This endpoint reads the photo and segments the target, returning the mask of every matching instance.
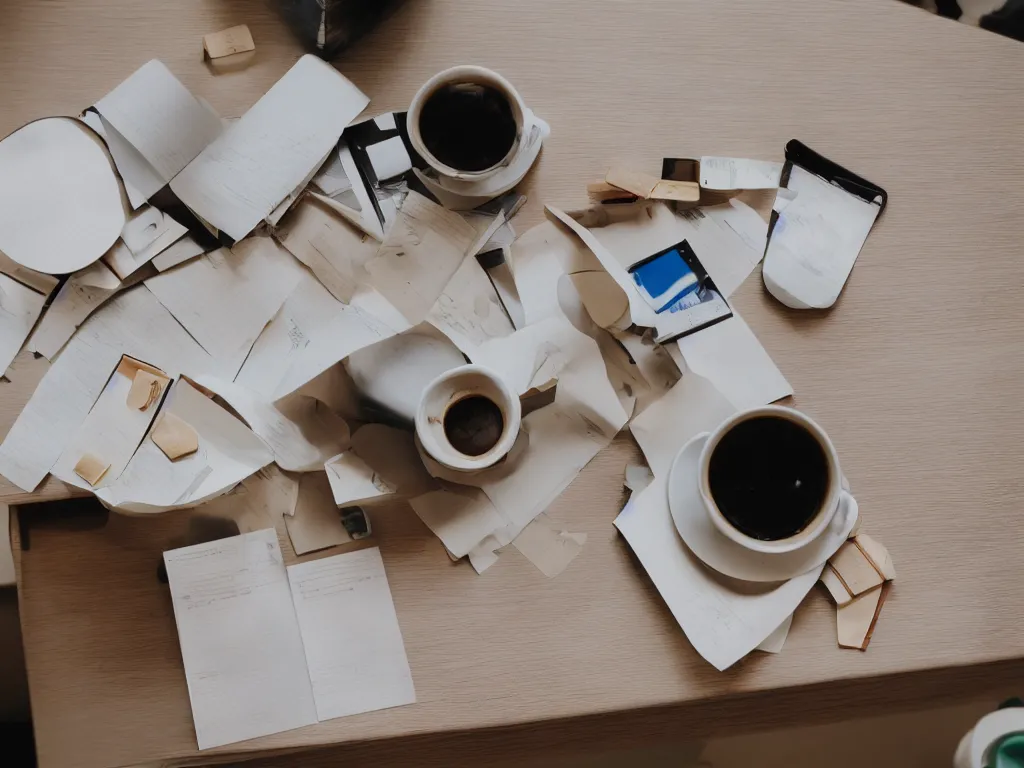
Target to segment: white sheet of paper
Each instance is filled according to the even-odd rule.
[[[132,209],[137,209],[146,203],[147,199],[164,185],[153,169],[129,143],[92,108],[82,113],[80,120],[91,128],[104,139],[119,174]],[[144,174],[146,181],[153,186],[148,193],[142,192],[129,177],[135,169],[133,163],[141,169],[140,173]]]
[[[778,215],[768,243],[763,271],[764,282],[770,293],[787,306],[794,308],[829,308],[834,304],[848,279],[860,251],[881,209],[880,204],[869,203],[793,164],[785,192],[781,188],[775,206]]]
[[[54,361],[0,447],[0,473],[27,492],[33,490],[49,471],[76,429],[83,421],[108,380],[111,371],[123,354],[143,359],[173,376],[179,373],[224,375],[224,363],[207,354],[144,286],[137,286],[118,295],[83,324]]]
[[[334,68],[314,56],[306,54],[239,120],[232,124],[172,181],[171,187],[183,202],[205,220],[235,240],[243,238],[300,185],[333,148],[344,129],[368,104],[368,98]]]
[[[324,465],[335,505],[339,508],[368,505],[395,500],[397,496],[397,489],[386,481],[371,467],[353,452],[349,451],[330,458]]]
[[[154,59],[144,65],[95,104],[96,108],[105,120],[136,149],[162,180],[166,184],[222,133],[220,118],[188,91],[163,63]]]
[[[634,495],[615,521],[615,525],[626,539],[689,640],[700,655],[719,670],[727,669],[756,648],[795,610],[818,579],[821,568],[816,568],[779,586],[770,585],[764,590],[737,590],[707,568],[687,549],[677,534],[669,511],[666,485],[667,473],[656,473],[655,481],[642,492]]]
[[[0,587],[13,586],[16,582],[16,573],[10,536],[10,513],[9,506],[5,504],[0,504],[0,552]]]
[[[10,259],[27,268],[49,274],[65,274],[86,267],[102,256],[117,241],[125,221],[119,183],[109,156],[100,138],[79,121],[69,118],[44,118],[27,124],[0,141],[0,248]]]
[[[301,266],[271,238],[249,238],[230,249],[222,248],[194,261],[147,279],[146,285],[194,338],[214,357],[230,362],[233,368],[231,379],[241,366],[257,338],[304,275]]]
[[[787,619],[762,642],[758,645],[756,649],[764,652],[776,654],[781,652],[783,648],[793,621],[793,615],[790,615]]]
[[[152,430],[142,442],[116,482],[97,490],[96,495],[106,504],[131,513],[144,514],[194,506],[224,494],[240,482],[272,462],[273,455],[265,443],[238,419],[183,379],[178,379],[173,385],[154,421],[154,429],[164,414],[173,414],[191,426],[198,435],[199,449],[193,454],[171,461],[152,440]]]
[[[4,274],[0,274],[0,375],[7,370],[25,342],[42,311],[47,295],[42,294]]]
[[[706,189],[717,190],[760,189],[773,189],[779,186],[783,162],[765,161],[729,157],[703,156],[700,160],[700,186]]]
[[[388,180],[407,172],[412,168],[412,162],[401,136],[395,136],[386,140],[366,147],[367,155],[378,181]]]
[[[350,435],[347,423],[314,398],[301,395],[293,395],[274,404],[239,384],[207,376],[200,376],[195,379],[197,383],[211,390],[231,406],[273,452],[275,462],[284,470],[299,472],[320,471],[327,460],[349,447]]]
[[[512,541],[512,545],[542,572],[549,579],[561,574],[581,552],[587,538],[586,533],[569,533],[561,526],[542,513],[523,529],[521,533]]]
[[[762,406],[793,394],[793,389],[774,363],[744,320],[735,311],[732,317],[681,339],[676,342],[688,369],[708,380],[739,410]]]
[[[161,215],[162,225],[161,233],[136,253],[127,246],[125,241],[119,242],[104,255],[103,260],[106,264],[120,279],[124,280],[130,277],[164,251],[186,235],[187,229],[182,225],[170,217]]]
[[[352,188],[352,183],[346,173],[337,149],[329,154],[328,159],[313,177],[312,184],[325,195],[330,196],[336,195]]]
[[[515,330],[508,316],[502,308],[495,289],[483,269],[475,258],[466,258],[449,281],[428,314],[426,319],[447,337],[465,354],[471,356],[479,345],[491,339],[510,335]]]
[[[347,303],[351,301],[360,284],[366,282],[368,276],[364,270],[365,263],[376,254],[379,243],[315,199],[305,198],[297,203],[274,235],[288,251],[309,268],[337,300]]]
[[[487,497],[480,489],[465,486],[452,486],[447,488],[435,490],[410,500],[410,506],[425,525],[437,536],[448,551],[456,558],[464,557],[494,531],[505,527],[509,522],[501,516]]]
[[[317,711],[291,591],[275,530],[264,530],[165,552],[164,556],[199,748],[206,749],[316,723]]]
[[[101,260],[70,275],[31,334],[27,345],[29,349],[42,355],[51,361],[89,315],[121,288],[122,282]]]
[[[692,372],[687,372],[662,398],[656,401],[631,421],[630,430],[644,454],[651,469],[656,477],[667,477],[671,465],[680,448],[693,437],[702,432],[710,432],[737,410],[708,380]]]
[[[410,192],[401,209],[397,220],[386,235],[376,255],[365,263],[370,284],[395,306],[412,325],[424,320],[477,239],[477,232],[461,216],[432,202],[418,193]]]
[[[285,523],[294,551],[299,555],[351,542],[352,538],[342,523],[340,510],[334,502],[330,485],[324,472],[310,472],[300,475],[298,483],[298,492],[293,514],[285,517]]]
[[[143,412],[127,405],[127,396],[132,386],[136,372],[140,370],[156,372],[149,366],[128,358],[122,358],[85,419],[75,432],[51,470],[51,474],[68,484],[90,491],[93,486],[75,473],[74,468],[83,455],[92,454],[110,467],[94,487],[106,487],[114,483],[127,465],[146,434],[158,410],[159,403],[170,380],[163,380],[158,399]]]
[[[204,249],[191,236],[185,235],[156,255],[152,260],[153,266],[159,271],[165,271],[204,253]]]
[[[415,703],[415,691],[401,633],[380,551],[375,547],[290,566],[287,570],[318,716],[321,721],[349,715]]]

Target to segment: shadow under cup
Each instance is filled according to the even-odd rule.
[[[781,542],[799,537],[812,528],[817,528],[836,501],[838,479],[830,443],[797,414],[781,408],[754,413],[733,423],[718,435],[706,463],[704,483],[707,494],[724,521],[742,536],[762,542]]]

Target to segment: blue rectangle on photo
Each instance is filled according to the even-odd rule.
[[[673,248],[630,269],[634,281],[645,300],[659,314],[670,308],[684,296],[700,287],[698,278],[677,248]]]

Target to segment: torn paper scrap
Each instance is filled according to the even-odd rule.
[[[145,411],[152,406],[159,400],[168,381],[165,375],[140,368],[136,370],[126,400],[126,405],[132,410]]]
[[[153,408],[143,411],[127,403],[137,375],[142,374],[150,375],[157,390],[153,399],[160,400],[170,380],[163,371],[125,355],[110,374],[105,386],[85,419],[71,437],[65,449],[51,469],[51,473],[65,482],[86,489],[97,486],[99,482],[83,478],[76,470],[77,463],[86,454],[94,455],[103,462],[106,469],[101,485],[109,485],[117,480],[149,429],[157,409]]]
[[[45,118],[27,124],[0,141],[0,251],[19,265],[47,274],[65,274],[84,268],[101,257],[117,240],[125,222],[119,183],[106,148],[100,138],[84,124],[71,118]]]
[[[837,639],[839,647],[865,651],[869,644],[883,604],[889,588],[888,584],[884,583],[871,590],[854,598],[848,604],[837,607]]]
[[[393,487],[400,497],[409,498],[426,493],[438,485],[427,471],[419,455],[412,432],[379,423],[370,423],[362,426],[352,435],[351,444],[352,452],[373,469],[388,486]]]
[[[60,283],[60,279],[54,276],[23,267],[12,260],[0,251],[0,273],[7,276],[45,296],[49,296]]]
[[[309,268],[338,301],[349,303],[362,283],[369,277],[364,270],[365,263],[376,254],[380,243],[358,229],[313,198],[305,197],[297,203],[275,232],[275,236],[288,251]]]
[[[739,410],[766,405],[793,394],[793,389],[744,320],[734,311],[732,316],[722,322],[680,339],[676,343],[689,370],[707,379]]]
[[[117,481],[95,494],[107,505],[130,513],[145,514],[195,506],[228,492],[237,484],[273,461],[273,455],[264,443],[244,424],[184,379],[178,379],[168,393],[149,434],[142,442]],[[154,433],[169,415],[186,424],[196,433],[199,449],[172,461],[154,441]]]
[[[225,29],[218,32],[210,33],[203,36],[203,51],[206,58],[215,59],[255,50],[255,45],[250,31],[247,25],[242,24]]]
[[[90,453],[85,453],[78,460],[73,469],[74,474],[80,478],[91,487],[97,486],[100,481],[108,472],[110,465],[95,455]]]
[[[298,555],[352,542],[353,537],[343,524],[342,513],[335,503],[328,477],[324,472],[310,472],[300,475],[298,482],[298,493],[293,515],[285,516],[285,523],[293,548]]]
[[[656,401],[631,421],[630,429],[656,478],[667,479],[672,462],[682,446],[699,433],[712,431],[737,410],[708,380],[696,374],[688,372],[661,399]]]
[[[696,183],[682,181],[664,180],[652,175],[625,168],[618,167],[610,169],[605,179],[608,184],[626,191],[635,196],[646,199],[671,200],[683,202],[697,202],[700,198],[700,188]]]
[[[205,249],[190,236],[185,235],[156,255],[152,260],[153,266],[159,271],[165,271],[204,253]]]
[[[21,283],[5,274],[0,274],[0,375],[7,370],[27,339],[42,311],[48,294],[40,293],[28,286]]]
[[[460,558],[468,554],[495,531],[505,527],[509,523],[498,512],[484,493],[476,488],[455,485],[423,494],[410,500],[410,505],[421,520],[440,540],[453,557]]]
[[[542,512],[512,541],[512,545],[542,572],[547,578],[553,578],[563,572],[581,552],[588,536],[583,533],[569,533]]]
[[[867,591],[880,585],[885,581],[885,577],[879,568],[865,553],[854,539],[846,542],[839,549],[828,561],[828,566],[839,579],[845,589],[852,597],[856,597]]]
[[[153,443],[172,461],[195,453],[199,447],[199,439],[196,430],[181,418],[171,413],[166,413],[159,417],[150,437]]]
[[[783,648],[791,627],[794,615],[790,615],[787,619],[760,644],[759,644],[755,650],[776,654],[781,652]]]
[[[882,188],[846,170],[795,140],[786,147],[787,169],[785,185],[777,194],[763,271],[764,283],[769,292],[786,306],[798,309],[831,307],[835,303],[851,272],[860,251],[876,219],[886,205],[888,195]]]
[[[379,549],[374,547],[290,566],[287,570],[318,717],[321,721],[371,711],[415,703],[415,691],[395,608]]]
[[[257,338],[304,275],[302,269],[289,254],[270,238],[251,238],[230,249],[222,248],[196,260],[148,279],[144,284],[206,350],[231,368],[231,379],[241,366]]]
[[[399,212],[398,219],[386,235],[376,255],[365,263],[370,282],[412,325],[424,320],[477,239],[476,230],[457,213],[447,210],[415,192],[410,192]]]
[[[122,282],[101,260],[81,270],[70,275],[60,289],[29,338],[27,346],[31,351],[39,353],[49,360],[54,358],[88,316],[122,287]]]
[[[892,557],[888,550],[879,542],[867,534],[859,533],[854,536],[853,540],[861,550],[872,562],[882,574],[887,581],[895,580],[896,573]]]
[[[150,206],[143,206],[130,217],[122,234],[122,242],[117,244],[104,255],[103,260],[120,279],[126,279],[186,235],[187,229],[173,218]]]
[[[628,464],[625,469],[623,486],[634,493],[638,493],[648,486],[652,482],[654,475],[649,467],[642,465]]]
[[[139,151],[92,107],[83,113],[81,119],[104,139],[122,181],[131,209],[137,209],[142,206],[167,184]]]
[[[317,715],[304,646],[285,567],[275,531],[270,529],[164,552],[164,557],[199,749],[206,749],[316,723]]]
[[[220,118],[188,91],[163,63],[155,59],[148,62],[96,103],[96,108],[106,122],[131,144],[166,184],[222,133]]]
[[[718,190],[761,189],[774,189],[779,186],[783,165],[779,162],[753,160],[741,158],[708,156],[701,156],[700,161],[700,186],[705,189]]]
[[[654,482],[639,494],[635,495],[615,520],[615,524],[639,559],[678,623],[697,652],[718,670],[727,669],[760,645],[800,604],[821,573],[819,567],[779,585],[768,585],[760,589],[738,591],[708,569],[687,549],[676,533],[669,510],[666,487],[667,476],[656,472]]]
[[[204,150],[171,182],[172,191],[195,213],[236,241],[246,236],[312,173],[336,144],[345,126],[362,111],[370,100],[330,65],[311,55],[305,55],[252,107]]]
[[[170,376],[186,371],[196,375],[206,373],[223,375],[223,363],[208,355],[143,285],[119,294],[84,323],[53,362],[0,447],[0,473],[24,490],[33,491],[57,460],[72,435],[84,420],[105,386],[123,354],[147,361]]]
[[[336,507],[340,508],[392,501],[397,498],[397,489],[387,482],[364,461],[352,452],[348,451],[331,458],[324,465],[328,482]]]

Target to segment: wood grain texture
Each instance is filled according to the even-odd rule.
[[[641,739],[668,728],[716,729],[810,711],[836,713],[884,698],[893,702],[1022,680],[1024,559],[1019,556],[1024,411],[1017,407],[1024,378],[1024,305],[1020,300],[1019,212],[1022,204],[1024,105],[1013,82],[996,75],[1024,67],[1022,44],[936,18],[891,0],[612,1],[608,0],[414,0],[337,65],[373,98],[372,112],[403,107],[430,73],[458,63],[479,63],[503,72],[554,131],[525,187],[531,199],[522,224],[537,222],[544,201],[568,208],[586,203],[585,185],[616,162],[656,173],[662,156],[737,155],[777,160],[794,136],[887,189],[891,199],[834,310],[823,313],[785,311],[752,276],[735,302],[797,392],[795,401],[831,433],[871,534],[887,545],[900,572],[867,653],[837,650],[832,605],[815,591],[799,612],[782,655],[754,655],[722,674],[698,658],[610,522],[624,502],[621,471],[637,450],[624,436],[595,460],[549,512],[570,530],[589,534],[584,551],[564,574],[549,581],[513,550],[483,576],[449,562],[436,539],[404,507],[374,515],[417,690],[417,705],[338,720],[198,755],[168,593],[154,578],[159,556],[189,525],[185,515],[143,520],[114,517],[104,531],[40,527],[21,559],[21,607],[40,763],[45,767],[208,761],[341,742],[369,750],[374,739],[504,738]],[[224,115],[239,115],[283,73],[300,51],[260,3],[201,0],[145,4],[122,0],[5,4],[0,33],[0,132],[47,114],[75,114],[151,57],[158,57]],[[201,35],[239,23],[249,24],[257,45],[255,63],[242,72],[213,76],[201,61]],[[8,422],[32,389],[15,381],[1,390],[0,421]]]

